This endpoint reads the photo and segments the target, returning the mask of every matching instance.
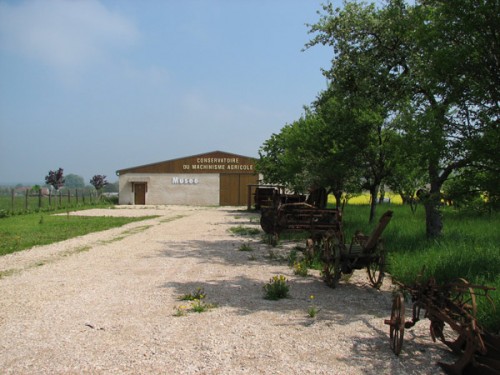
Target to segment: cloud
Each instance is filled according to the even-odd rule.
[[[11,4],[4,2],[0,3],[0,46],[4,51],[20,55],[44,64],[56,70],[77,71],[97,63],[108,61],[116,50],[125,49],[135,44],[139,38],[139,34],[134,24],[124,17],[105,8],[102,4],[95,0],[75,1],[51,0],[38,0]]]

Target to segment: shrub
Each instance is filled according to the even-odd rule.
[[[276,300],[288,297],[289,291],[289,286],[286,277],[282,275],[278,275],[271,278],[269,282],[265,284],[263,288],[265,294],[264,298],[271,300]]]
[[[309,317],[313,318],[316,317],[316,316],[319,311],[319,310],[315,304],[314,305],[314,300],[315,296],[313,295],[312,295],[308,298],[310,298],[311,304],[308,309],[308,313]]]
[[[192,302],[191,309],[194,312],[201,313],[213,308],[217,306],[216,305],[203,302],[202,300],[195,300]]]
[[[230,230],[233,234],[238,235],[244,236],[249,235],[256,235],[260,233],[260,230],[256,228],[249,227],[245,227],[240,225],[236,227],[231,227]]]
[[[187,294],[185,294],[179,297],[179,300],[188,301],[192,301],[199,300],[197,301],[204,299],[206,295],[203,288],[197,288],[194,292]]]
[[[297,275],[302,276],[304,277],[308,275],[308,271],[307,262],[305,261],[295,261],[293,265],[294,274]]]
[[[183,305],[174,307],[175,312],[173,316],[181,317],[179,316],[184,316],[189,312],[194,312],[201,313],[213,308],[217,307],[215,304],[207,303],[203,301],[206,297],[206,295],[203,288],[197,288],[194,292],[180,296],[179,300],[187,301],[191,301],[191,305]]]
[[[248,244],[245,243],[243,244],[239,247],[239,251],[253,251],[252,247]]]
[[[294,265],[298,260],[298,250],[299,249],[295,248],[291,250],[288,256],[288,263],[292,268]]]

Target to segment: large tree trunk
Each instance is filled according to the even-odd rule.
[[[370,208],[369,223],[372,223],[375,217],[376,212],[377,198],[377,194],[379,189],[379,185],[371,185],[369,190],[371,199],[369,200],[371,201]]]
[[[426,234],[428,238],[435,238],[441,235],[443,226],[441,210],[440,209],[441,204],[440,199],[441,195],[440,193],[442,182],[440,181],[435,181],[431,183],[431,188],[429,193],[425,200],[426,222]]]
[[[428,238],[435,238],[441,235],[443,226],[441,213],[439,207],[429,201],[425,206],[426,216],[426,233]]]
[[[342,203],[341,201],[342,195],[342,191],[336,191],[333,193],[335,198],[336,204],[336,208],[339,209],[340,209]]]
[[[378,203],[382,204],[383,202],[384,204],[385,194],[385,189],[383,183],[380,187],[380,197],[378,199]]]

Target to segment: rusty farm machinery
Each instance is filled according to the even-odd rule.
[[[265,233],[277,239],[282,232],[289,231],[301,231],[309,233],[306,242],[306,251],[309,256],[319,253],[324,264],[322,272],[324,280],[329,286],[334,287],[338,284],[342,274],[351,274],[353,270],[366,268],[372,286],[378,288],[383,281],[385,264],[385,256],[381,236],[392,216],[392,211],[388,211],[383,215],[373,233],[369,237],[361,233],[356,233],[351,243],[345,243],[342,225],[342,212],[337,209],[322,209],[304,202],[298,203],[286,203],[261,209],[261,226]]]
[[[493,374],[500,375],[500,336],[489,333],[479,325],[476,318],[477,309],[476,298],[483,297],[490,299],[488,292],[494,288],[477,285],[473,285],[462,279],[455,282],[440,286],[432,278],[426,283],[421,282],[420,276],[414,285],[408,286],[396,282],[400,290],[394,295],[390,319],[384,321],[389,327],[390,346],[396,355],[400,354],[403,344],[404,330],[413,327],[420,319],[421,313],[430,320],[430,333],[433,340],[438,339],[461,357],[453,364],[439,363],[445,372],[452,374]],[[261,208],[261,226],[265,233],[277,240],[282,232],[294,231],[307,233],[306,252],[309,256],[319,253],[323,264],[322,274],[325,281],[330,287],[335,287],[343,274],[351,274],[353,270],[366,268],[371,285],[376,288],[380,287],[384,277],[386,256],[381,236],[394,214],[391,210],[384,213],[372,233],[368,236],[356,231],[350,243],[345,243],[342,225],[342,210],[319,208],[306,202],[286,203],[277,199],[276,204]],[[404,295],[411,296],[412,304],[412,320],[405,320],[405,302]],[[455,333],[456,338],[451,340],[444,335],[444,328],[447,324]]]
[[[477,308],[476,297],[490,299],[488,292],[495,289],[490,287],[478,285],[473,285],[462,279],[443,285],[438,285],[432,277],[426,282],[422,282],[420,275],[414,285],[408,286],[399,283],[400,291],[394,294],[390,319],[384,321],[389,327],[390,346],[395,354],[399,355],[402,349],[405,329],[413,327],[420,319],[423,310],[423,317],[430,319],[430,334],[433,341],[439,340],[451,349],[459,358],[454,364],[438,363],[445,372],[449,374],[500,374],[500,336],[489,333],[479,325],[476,318]],[[410,296],[412,303],[411,321],[405,319],[405,295]],[[447,338],[444,333],[444,329],[447,324],[454,332],[454,339]]]

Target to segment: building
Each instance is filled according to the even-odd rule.
[[[247,205],[250,192],[249,185],[254,185],[258,183],[259,177],[255,169],[255,158],[219,151],[214,151],[208,153],[118,170],[119,182],[119,204],[130,205],[207,205],[234,206]]]

